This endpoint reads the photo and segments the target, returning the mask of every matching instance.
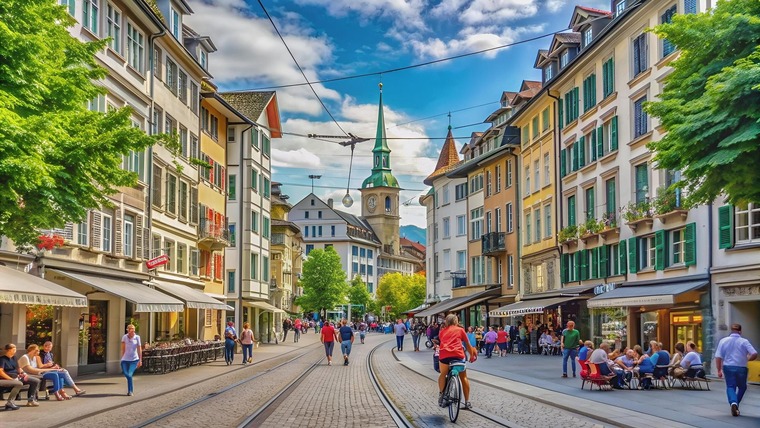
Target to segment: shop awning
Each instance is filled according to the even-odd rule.
[[[469,295],[445,300],[427,309],[416,314],[416,317],[426,317],[448,312],[454,312],[468,307],[479,302],[486,300],[499,294],[501,290],[498,288],[494,288]]]
[[[231,311],[235,309],[219,301],[199,290],[183,285],[153,279],[150,283],[155,285],[156,288],[177,298],[185,302],[186,308],[209,309],[227,310]]]
[[[88,302],[86,296],[36,276],[4,266],[0,266],[0,303],[32,305],[51,305],[69,307],[88,307]]]
[[[481,297],[469,301],[459,305],[449,310],[452,312],[456,312],[469,307],[480,304],[489,299],[491,299],[495,297],[494,295],[489,295]]]
[[[263,310],[268,311],[275,313],[285,313],[285,311],[274,306],[266,302],[260,301],[244,301],[243,305],[246,306],[258,308]]]
[[[48,269],[48,272],[59,274],[86,285],[104,292],[124,299],[136,305],[135,312],[180,312],[184,310],[184,305],[181,301],[159,291],[150,288],[140,282],[134,281],[115,279],[80,273],[73,273],[60,270]]]
[[[416,307],[410,310],[406,311],[405,312],[405,313],[412,314],[417,314],[417,313],[422,311],[428,307],[429,307],[429,304],[427,304],[423,303],[423,304]]]
[[[561,304],[565,302],[580,298],[580,296],[563,296],[561,297],[556,297],[540,299],[525,300],[504,306],[488,312],[490,317],[505,317],[529,314],[543,313],[544,309]]]
[[[709,281],[701,280],[698,281],[693,281],[659,285],[624,286],[602,294],[595,297],[587,301],[587,307],[592,308],[617,307],[645,306],[658,305],[671,305],[676,303],[676,296],[707,286]]]

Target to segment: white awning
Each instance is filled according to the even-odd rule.
[[[707,281],[702,280],[662,285],[654,285],[624,286],[602,294],[587,301],[588,308],[652,306],[663,305],[672,305],[676,303],[676,297],[681,294],[701,288],[708,285]]]
[[[489,317],[506,317],[519,315],[543,313],[544,309],[550,307],[579,298],[578,296],[567,296],[563,297],[557,297],[541,299],[525,300],[498,308],[489,312]]]
[[[235,309],[207,295],[202,291],[183,285],[153,279],[150,283],[155,285],[158,289],[171,295],[185,302],[186,308],[227,310],[231,311]]]
[[[275,313],[285,313],[285,311],[274,306],[266,302],[260,301],[244,301],[243,304],[245,306],[253,307],[268,311]]]
[[[184,310],[184,304],[179,300],[151,288],[139,282],[126,280],[115,279],[80,273],[72,273],[60,270],[48,269],[48,272],[59,274],[106,293],[117,296],[133,303],[136,305],[135,312],[180,312]]]
[[[88,307],[88,302],[86,296],[36,276],[4,266],[0,266],[0,303],[32,305],[49,305],[71,307]]]

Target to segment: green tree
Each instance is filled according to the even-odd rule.
[[[371,301],[373,300],[371,295],[367,289],[366,285],[360,276],[356,275],[352,281],[348,290],[348,298],[350,303],[354,305],[362,305],[367,311]]]
[[[74,19],[55,0],[3,0],[0,6],[0,125],[0,235],[6,235],[20,246],[36,243],[39,229],[60,228],[67,222],[79,222],[89,210],[109,203],[107,196],[116,193],[117,187],[136,185],[136,175],[121,168],[123,155],[144,150],[157,141],[131,125],[129,107],[103,113],[90,112],[85,105],[105,91],[93,83],[104,78],[108,72],[96,63],[95,54],[104,49],[107,40],[84,43],[71,36],[66,28],[75,24]]]
[[[699,14],[676,15],[671,23],[657,26],[653,31],[660,37],[676,45],[681,50],[679,57],[671,63],[673,70],[668,76],[659,101],[648,103],[646,111],[659,119],[667,134],[659,141],[650,143],[649,147],[656,153],[654,159],[658,168],[681,171],[682,179],[677,185],[687,190],[687,203],[709,203],[724,192],[732,203],[760,201],[760,127],[760,6],[758,0],[720,0],[711,12]]]
[[[383,275],[379,282],[377,292],[377,300],[380,306],[392,306],[388,316],[396,318],[424,302],[425,294],[425,278],[420,275],[405,276],[399,273],[396,272]]]
[[[337,306],[345,303],[348,290],[345,273],[342,267],[340,257],[332,247],[324,249],[315,249],[310,252],[307,260],[303,263],[302,276],[299,282],[305,293],[297,299],[296,303],[306,311],[315,311],[330,310]]]
[[[421,305],[425,301],[426,293],[426,277],[423,275],[415,274],[408,277],[408,283],[407,290],[408,296],[406,304],[406,309],[407,311]]]

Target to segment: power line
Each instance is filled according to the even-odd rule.
[[[408,122],[397,124],[391,127],[387,128],[388,129],[409,124],[442,116],[445,116],[449,114],[468,110],[485,106],[497,103],[500,103],[497,101],[493,101],[491,102],[485,103],[460,109],[434,115],[419,119],[416,119]]]
[[[324,109],[333,121],[341,131],[347,136],[349,135],[340,125],[326,106],[315,90],[312,84],[307,77],[304,72],[302,68],[296,59],[294,55],[285,41],[279,30],[275,24],[272,18],[266,9],[261,0],[257,0],[259,4],[266,15],[277,34],[288,52],[310,88],[315,96],[318,100]]]
[[[282,185],[301,187],[305,187],[312,188],[311,184],[294,183],[278,182]],[[314,185],[313,188],[319,188],[333,190],[344,190],[344,188],[342,187],[330,186]],[[406,189],[405,187],[404,191],[412,191],[423,192],[429,189]]]

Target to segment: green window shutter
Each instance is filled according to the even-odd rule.
[[[569,282],[568,273],[569,275],[569,254],[562,254],[561,259],[561,283],[565,283]]]
[[[558,109],[557,107],[558,115],[559,129],[561,130],[563,127],[563,101],[560,97],[560,99],[558,99]]]
[[[610,146],[610,151],[614,151],[618,149],[618,117],[614,116],[611,120]]]
[[[666,234],[666,230],[659,230],[655,232],[655,270],[663,270],[666,266]]]
[[[576,87],[573,89],[574,97],[574,119],[577,119],[579,115],[579,89],[580,88]]]
[[[628,268],[629,273],[636,273],[638,269],[638,265],[637,242],[637,237],[633,237],[628,239],[628,261],[629,259]]]
[[[595,219],[595,189],[592,187],[587,190],[587,200],[586,213],[585,220]]]
[[[599,253],[600,247],[597,247],[590,250],[593,257],[593,262],[590,262],[590,276],[589,274],[590,279],[595,279],[599,277],[599,263],[598,265],[599,257]]]
[[[585,164],[585,136],[581,136],[579,142],[579,168],[581,168],[586,165]]]
[[[575,197],[571,197],[569,198],[568,199],[568,226],[572,226],[576,225],[576,220],[575,218],[576,212]]]
[[[608,261],[609,245],[604,245],[601,247],[599,247],[597,257],[598,255],[598,274],[599,272],[598,278],[605,278],[609,276],[608,267]]]
[[[565,177],[567,174],[567,168],[566,155],[567,157],[566,149],[561,149],[560,156],[560,173],[561,177]]]
[[[597,157],[597,151],[596,132],[592,130],[592,131],[589,135],[590,140],[589,147],[591,152],[590,156],[590,160],[592,161],[596,161]]]
[[[614,92],[614,58],[609,59],[609,64],[608,71],[609,69],[609,74],[608,79],[609,77],[609,83],[610,93]]]
[[[617,210],[616,203],[616,188],[615,184],[616,184],[614,179],[609,179],[606,184],[606,195],[607,199],[606,204],[606,212],[614,214]]]
[[[618,274],[626,274],[627,270],[626,267],[627,266],[626,259],[627,261],[626,241],[622,239],[619,243],[618,262]]]
[[[696,223],[690,223],[686,225],[684,232],[684,264],[687,266],[696,265]]]
[[[572,282],[580,281],[582,277],[583,271],[582,273],[583,268],[582,257],[582,250],[576,253],[575,260],[575,274],[574,281]]]
[[[596,103],[596,75],[595,73],[591,75],[591,96],[592,102],[591,100],[590,106],[593,107]]]
[[[589,250],[585,249],[580,252],[581,260],[581,273],[580,280],[589,280]]]
[[[596,129],[596,141],[597,147],[596,154],[597,152],[597,157],[600,158],[604,156],[604,131],[603,126],[601,126]]]
[[[733,222],[734,216],[732,204],[719,207],[718,211],[719,233],[719,248],[722,249],[731,248],[733,245],[733,228],[734,230]]]
[[[572,150],[573,150],[572,171],[577,171],[579,168],[579,146],[578,141],[574,142]]]

